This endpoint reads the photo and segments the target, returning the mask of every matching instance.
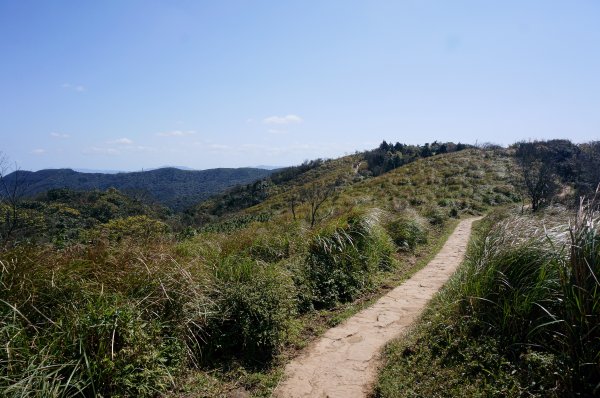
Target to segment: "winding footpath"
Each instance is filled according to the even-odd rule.
[[[385,295],[372,306],[360,312],[336,327],[329,330],[320,338],[309,346],[305,351],[286,366],[284,378],[273,394],[276,398],[364,398],[369,394],[376,380],[381,351],[387,342],[403,333],[419,316],[428,302],[450,277],[464,258],[472,224],[478,218],[471,218],[460,222],[435,258],[408,280]]]

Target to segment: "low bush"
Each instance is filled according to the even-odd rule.
[[[310,244],[306,261],[307,280],[311,283],[313,294],[313,302],[316,307],[330,307],[339,302],[345,302],[353,300],[359,294],[372,285],[373,277],[378,270],[387,270],[393,267],[394,261],[392,255],[394,251],[394,246],[387,234],[379,224],[377,213],[352,212],[320,230],[314,237]]]
[[[436,226],[440,226],[444,224],[447,220],[449,215],[448,213],[437,206],[428,206],[424,211],[424,215],[431,224]]]
[[[393,241],[401,250],[410,251],[414,250],[419,244],[423,244],[427,242],[427,231],[423,225],[416,219],[402,216],[386,224],[386,229]]]
[[[296,296],[297,310],[300,315],[308,312],[314,310],[313,291],[312,283],[309,279],[305,258],[305,256],[296,256],[283,261],[280,265],[290,273],[296,292]]]
[[[290,222],[282,221],[277,225],[267,229],[263,227],[255,231],[253,240],[246,251],[250,257],[256,260],[272,263],[276,263],[306,250],[305,233],[299,222]]]
[[[168,230],[168,226],[164,223],[144,215],[139,216],[133,216],[122,218],[113,219],[97,227],[89,233],[91,239],[104,238],[113,241],[119,241],[126,238],[132,239],[145,240],[156,238],[165,234]]]
[[[213,360],[220,357],[235,356],[256,361],[266,360],[275,354],[285,339],[290,322],[296,311],[296,294],[291,276],[280,267],[258,262],[248,258],[237,256],[232,256],[225,259],[217,265],[215,272],[216,291],[214,297],[214,311],[209,319],[205,337],[206,347],[204,354],[206,359]]]
[[[4,253],[0,261],[0,386],[5,396],[128,396],[153,397],[173,384],[174,378],[193,357],[191,353],[197,346],[196,336],[201,334],[206,318],[206,293],[205,274],[199,269],[193,270],[194,264],[181,265],[161,251],[162,247],[140,247],[129,245],[126,250],[121,247],[104,247],[102,254],[82,247],[74,247],[63,252],[23,247]]]

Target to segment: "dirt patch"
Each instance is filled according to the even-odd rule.
[[[367,396],[376,377],[380,358],[380,352],[386,343],[406,330],[422,312],[428,302],[454,272],[463,259],[470,235],[472,222],[477,219],[473,218],[461,221],[435,258],[411,278],[385,295],[372,306],[360,312],[340,325],[327,331],[322,337],[310,345],[302,354],[287,365],[283,380],[274,393],[274,397],[285,398],[350,398]]]

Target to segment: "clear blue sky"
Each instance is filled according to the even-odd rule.
[[[423,144],[434,140],[509,144],[521,139],[568,138],[578,142],[600,139],[600,1],[348,1],[132,1],[62,1],[0,0],[0,150],[25,169],[60,167],[133,170],[171,164],[199,168],[294,164],[317,157],[333,157],[376,146],[382,139]]]

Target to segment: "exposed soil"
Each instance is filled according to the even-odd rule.
[[[284,379],[274,392],[274,397],[285,398],[309,397],[314,398],[342,398],[367,397],[376,378],[378,366],[380,362],[380,352],[387,342],[404,332],[419,316],[428,302],[454,272],[463,259],[470,235],[472,223],[476,218],[461,221],[434,259],[411,278],[385,295],[372,306],[360,312],[336,327],[329,330],[320,338],[309,346],[305,351],[286,366]]]

